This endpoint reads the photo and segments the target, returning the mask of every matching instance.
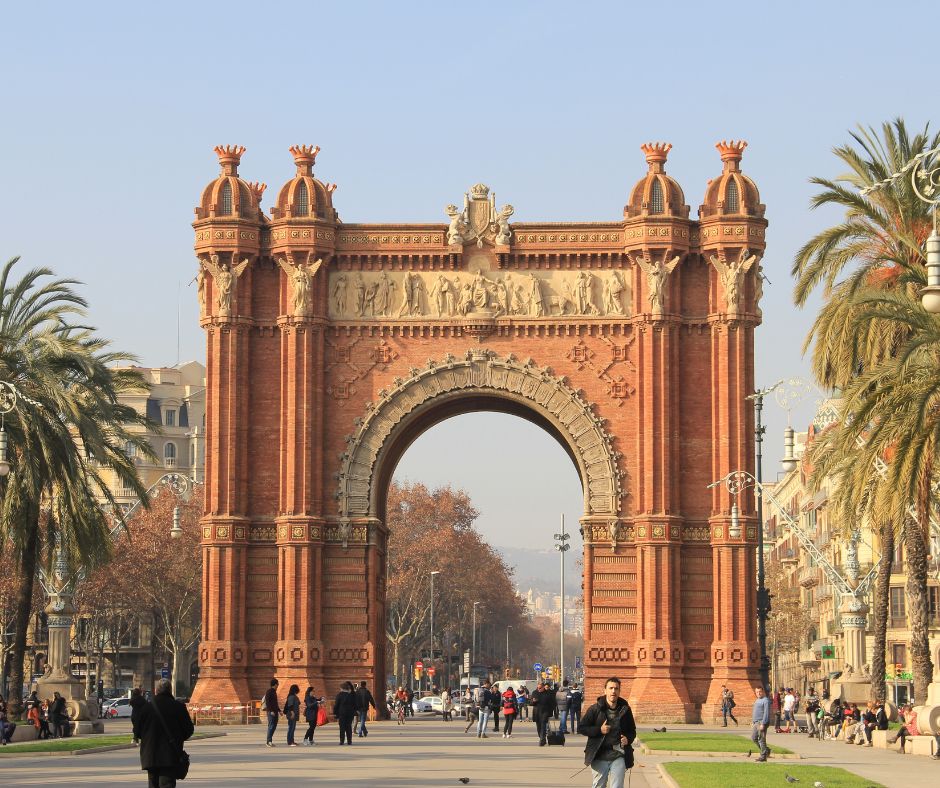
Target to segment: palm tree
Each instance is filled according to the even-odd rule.
[[[860,130],[852,135],[857,147],[844,146],[834,151],[850,172],[834,180],[813,178],[824,190],[813,199],[814,207],[833,205],[845,209],[845,221],[818,234],[800,249],[793,266],[796,304],[804,305],[812,292],[821,287],[826,300],[805,343],[813,346],[813,373],[823,386],[844,390],[846,419],[812,450],[816,484],[829,472],[839,481],[841,522],[852,523],[865,516],[882,527],[882,549],[893,546],[893,531],[900,531],[907,548],[915,697],[923,698],[932,673],[927,637],[927,543],[929,532],[930,483],[934,476],[933,449],[925,419],[931,418],[931,367],[937,373],[936,320],[920,307],[915,292],[925,283],[923,244],[931,226],[931,213],[905,180],[863,195],[862,190],[890,178],[917,155],[940,144],[940,137],[923,132],[911,137],[901,119],[883,125],[880,139],[874,130]],[[873,675],[884,662],[887,586],[890,564],[880,566],[875,594],[876,632]],[[874,462],[893,456],[886,481],[873,474]],[[913,500],[917,515],[911,520],[906,511]],[[916,381],[908,378],[916,366]]]
[[[107,556],[112,522],[99,501],[117,507],[99,468],[109,467],[140,496],[146,497],[135,466],[124,451],[129,444],[148,457],[153,451],[141,436],[127,429],[132,425],[147,425],[146,417],[117,401],[120,393],[147,387],[141,377],[132,371],[113,369],[111,365],[133,361],[129,355],[107,351],[107,343],[80,322],[87,303],[73,290],[74,280],[48,280],[53,273],[45,268],[32,269],[14,283],[11,275],[18,258],[12,258],[0,271],[0,378],[18,391],[17,407],[5,417],[10,447],[10,474],[0,482],[0,535],[11,541],[21,570],[15,620],[11,677],[14,712],[18,712],[31,600],[38,563],[58,540],[72,566],[95,561]]]

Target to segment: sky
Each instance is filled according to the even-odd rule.
[[[43,265],[82,282],[92,325],[147,366],[205,358],[194,288],[193,211],[203,186],[217,175],[216,143],[245,144],[241,175],[268,183],[263,208],[293,172],[289,144],[319,144],[317,176],[340,185],[333,201],[344,221],[445,221],[443,208],[480,180],[515,207],[515,221],[618,220],[630,189],[646,170],[640,144],[660,139],[674,144],[666,170],[682,184],[694,218],[708,180],[722,171],[714,142],[732,138],[749,141],[741,168],[758,183],[769,223],[764,269],[768,279],[756,349],[758,385],[810,374],[802,346],[818,301],[799,312],[792,305],[791,263],[799,245],[839,216],[809,209],[812,176],[837,177],[843,170],[830,151],[849,141],[849,130],[903,116],[913,130],[923,127],[934,104],[928,46],[917,38],[918,23],[934,24],[934,5],[924,2],[795,2],[776,4],[486,2],[464,3],[105,3],[8,3],[0,40],[0,183],[0,258],[22,255],[24,267]],[[562,511],[574,522],[581,511],[581,490],[571,462],[551,438],[524,421],[492,413],[460,417],[436,426],[415,443],[399,464],[399,477],[465,486],[483,513],[479,528],[496,543],[519,546],[549,541]],[[770,404],[764,478],[775,477],[787,415]],[[814,412],[812,396],[792,412],[793,426],[803,429]],[[456,439],[464,450],[458,458],[447,451]],[[534,468],[521,480],[518,467]]]

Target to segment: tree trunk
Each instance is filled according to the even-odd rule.
[[[922,525],[907,521],[904,529],[905,545],[907,552],[907,610],[910,622],[911,636],[910,648],[914,686],[914,705],[925,705],[927,696],[927,689],[932,679],[933,669],[929,645],[929,616],[927,583],[928,575],[927,552]]]
[[[22,688],[24,683],[24,665],[26,650],[26,641],[32,607],[32,602],[39,547],[38,533],[39,527],[37,522],[30,518],[26,539],[20,559],[21,574],[16,592],[16,608],[10,677],[10,718],[15,720],[20,718],[23,710]]]
[[[887,691],[885,680],[886,666],[886,637],[889,608],[890,578],[893,566],[895,536],[893,523],[887,521],[880,524],[880,536],[882,557],[878,566],[873,598],[874,638],[871,667],[872,691],[874,701],[885,702]]]

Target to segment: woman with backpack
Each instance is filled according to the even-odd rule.
[[[504,715],[504,729],[503,738],[511,738],[514,718],[517,712],[517,697],[512,687],[510,685],[501,695],[503,713]]]
[[[308,724],[308,728],[303,738],[303,744],[306,746],[314,746],[314,734],[317,724],[317,720],[319,708],[319,700],[314,696],[312,687],[308,687],[303,700],[304,710],[304,719]]]
[[[297,723],[300,713],[299,686],[295,684],[290,686],[287,698],[284,705],[283,712],[288,725],[287,734],[287,745],[292,747],[297,746],[294,739],[294,735]]]

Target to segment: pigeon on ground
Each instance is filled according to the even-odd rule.
[[[466,777],[462,777],[458,778],[459,781],[460,782],[466,785],[470,782],[470,778]]]
[[[660,729],[656,728],[653,729],[653,732],[660,733],[665,733],[666,731],[666,727],[664,727]]]
[[[816,781],[815,783],[814,781],[814,788],[824,788],[824,784],[820,781]]]
[[[801,781],[797,778],[793,777],[788,774],[785,774],[785,778],[788,783],[795,783]]]

